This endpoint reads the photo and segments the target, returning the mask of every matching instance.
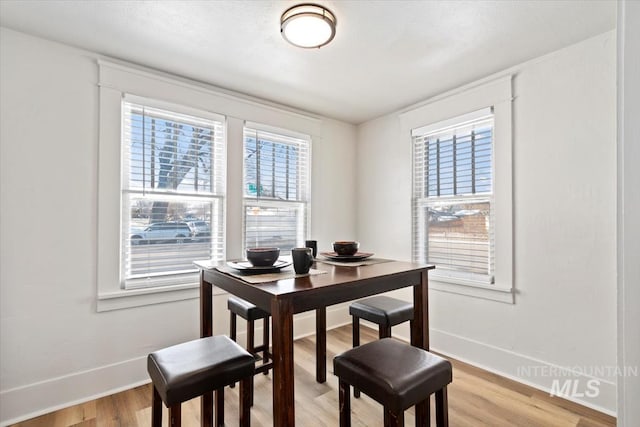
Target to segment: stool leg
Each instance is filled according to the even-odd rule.
[[[354,348],[359,346],[360,344],[360,337],[359,318],[356,316],[352,316],[352,343]],[[354,386],[354,397],[359,399],[360,395],[360,391],[356,388]]]
[[[266,316],[263,321],[263,344],[264,348],[263,355],[263,363],[268,363],[269,361],[270,334],[269,317],[270,316]],[[269,370],[265,370],[263,374],[268,376]]]
[[[153,390],[152,401],[152,427],[161,427],[162,421],[162,401],[160,396],[156,388],[152,385]]]
[[[239,414],[239,427],[250,427],[250,410],[251,406],[250,397],[250,393],[252,390],[252,386],[250,378],[245,378],[240,381]]]
[[[356,316],[352,316],[352,340],[353,346],[354,348],[359,346],[360,344],[359,321],[359,318]]]
[[[404,427],[404,411],[395,412],[385,407],[384,410],[384,427]],[[416,422],[416,426],[423,426]]]
[[[224,386],[219,389],[215,390],[215,427],[224,427]]]
[[[254,347],[255,349],[254,341],[255,343],[254,335],[255,331],[254,330],[255,322],[252,320],[248,320],[247,323],[247,351],[252,354],[256,353],[255,352]]]
[[[448,427],[448,407],[447,390],[446,386],[440,390],[435,392],[436,406],[435,408],[436,412],[436,427]]]
[[[234,312],[230,312],[230,338],[234,341],[236,341],[237,335],[237,316]],[[235,383],[231,383],[233,384],[230,384],[230,388],[234,388],[235,387]]]
[[[255,320],[247,320],[247,351],[253,355],[255,355]],[[253,405],[253,377],[252,375],[251,380],[250,401],[252,407]]]
[[[388,338],[386,337],[391,337],[391,326],[379,325],[379,339]]]
[[[172,427],[180,427],[181,425],[181,404],[177,404],[170,407],[169,408],[169,426]]]
[[[213,392],[207,392],[202,395],[201,402],[201,427],[212,427],[213,415],[213,407],[214,405]]]
[[[415,412],[416,426],[430,427],[430,397],[427,397],[426,399],[419,403],[415,405]]]
[[[237,328],[236,330],[237,324],[237,318],[235,313],[231,312],[230,313],[230,338],[234,341],[236,341],[236,336]]]
[[[349,384],[339,379],[339,411],[340,427],[351,427],[351,420],[350,397],[350,388]]]

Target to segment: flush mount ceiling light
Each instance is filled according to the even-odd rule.
[[[327,44],[334,38],[336,29],[336,19],[334,14],[330,11],[322,6],[315,4],[307,3],[294,6],[286,10],[281,17],[281,34],[288,42],[298,47],[305,48],[319,48]]]

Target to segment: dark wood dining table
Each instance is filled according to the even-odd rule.
[[[208,261],[194,262],[200,269],[200,327],[201,337],[211,336],[213,331],[213,312],[212,293],[215,286],[254,304],[272,315],[273,393],[273,408],[274,426],[282,427],[295,426],[293,335],[293,314],[316,310],[316,330],[323,332],[317,336],[325,336],[327,306],[406,287],[413,287],[414,317],[411,332],[411,344],[424,349],[429,349],[428,292],[428,271],[436,267],[429,265],[409,262],[385,260],[386,262],[356,266],[338,266],[316,261],[312,268],[326,273],[278,280],[264,283],[252,284],[224,271],[226,262],[212,263]],[[326,377],[326,342],[320,338],[317,342],[317,380],[323,383]],[[213,394],[210,393],[202,398],[202,419],[211,419],[213,412]],[[416,420],[422,420],[429,416],[416,406]]]

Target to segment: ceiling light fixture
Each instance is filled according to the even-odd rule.
[[[303,48],[319,48],[327,44],[334,38],[336,30],[336,19],[334,14],[330,11],[322,6],[316,4],[307,3],[294,6],[286,10],[281,17],[281,34],[287,41],[295,46]]]

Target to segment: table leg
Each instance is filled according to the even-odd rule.
[[[200,273],[200,337],[202,338],[212,336],[213,303],[212,300],[212,284],[204,280],[204,273],[202,270]],[[201,424],[203,427],[212,425],[213,417],[213,407],[214,405],[213,392],[209,392],[202,396],[201,403]]]
[[[411,344],[415,346],[428,350],[429,348],[429,333],[428,298],[428,271],[421,272],[421,284],[413,286],[414,310],[414,316],[411,334]]]
[[[413,286],[414,300],[414,318],[412,323],[411,336],[411,345],[429,350],[429,327],[428,304],[428,273],[425,271],[421,273],[421,284]],[[423,426],[429,426],[430,421],[429,404],[429,399],[415,406],[416,425]]]
[[[326,382],[326,307],[316,309],[316,376],[318,384]]]
[[[274,426],[283,427],[295,426],[294,379],[293,338],[293,308],[291,300],[274,298],[271,304],[271,310],[274,333],[272,338],[273,358],[273,406]]]
[[[200,275],[200,338],[212,336],[213,303],[212,302],[212,284],[204,280],[204,271],[201,270]]]

